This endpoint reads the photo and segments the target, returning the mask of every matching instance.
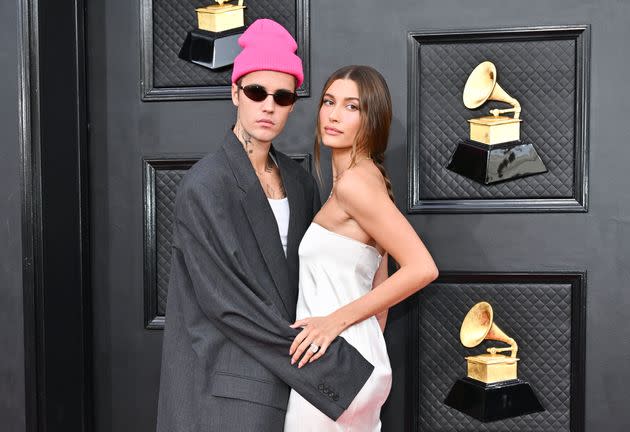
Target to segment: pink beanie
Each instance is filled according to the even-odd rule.
[[[263,70],[268,70],[282,72],[292,75],[297,79],[297,88],[302,84],[304,77],[301,59],[295,53],[297,49],[297,43],[286,29],[276,22],[269,19],[258,19],[250,25],[246,31],[239,37],[238,42],[243,49],[234,60],[232,79],[233,84],[241,77],[251,72]]]

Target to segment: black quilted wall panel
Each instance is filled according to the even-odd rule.
[[[559,32],[544,37],[516,32],[504,34],[499,32],[481,37],[477,33],[459,34],[451,39],[419,35],[410,39],[414,76],[409,77],[413,95],[408,114],[412,140],[408,145],[413,146],[410,179],[415,201],[431,203],[437,200],[467,200],[472,202],[482,200],[565,200],[577,198],[585,181],[582,158],[584,121],[582,113],[584,92],[580,79],[585,68],[581,41],[578,36]],[[504,90],[519,101],[522,108],[521,141],[533,143],[549,172],[492,185],[483,185],[451,171],[446,168],[458,142],[469,135],[468,119],[488,115],[492,108],[509,108],[508,104],[497,102],[487,102],[477,109],[469,110],[463,105],[462,94],[467,79],[474,67],[487,59],[497,66],[497,81]]]
[[[178,54],[188,31],[197,27],[196,8],[212,4],[212,0],[142,0],[143,88],[143,100],[217,99],[229,99],[229,87],[231,83],[231,67],[212,70],[193,64],[179,58]],[[298,43],[298,53],[304,65],[305,81],[297,93],[301,96],[308,96],[310,80],[310,54],[308,8],[310,0],[258,0],[245,3],[245,24],[249,25],[258,18],[270,18],[280,23],[291,33]]]
[[[163,328],[168,289],[171,259],[172,230],[174,219],[174,208],[178,187],[186,172],[200,157],[192,158],[164,158],[146,159],[144,168],[145,174],[144,250],[145,256],[144,268],[145,310],[145,324],[147,328]],[[290,157],[302,165],[307,171],[311,172],[311,156],[307,154],[297,154]]]
[[[572,389],[572,376],[579,367],[579,354],[574,351],[579,349],[580,328],[572,329],[580,310],[573,311],[580,289],[570,279],[549,281],[539,277],[529,281],[526,275],[521,282],[514,279],[483,282],[478,279],[467,283],[464,275],[457,281],[435,283],[420,292],[417,298],[417,327],[412,333],[417,337],[414,348],[417,359],[417,384],[414,388],[417,406],[411,408],[416,412],[417,430],[425,432],[468,431],[503,431],[554,432],[578,430],[577,412],[572,420],[572,408],[580,398],[575,392],[581,386],[575,381]],[[484,353],[488,346],[505,346],[499,342],[485,342],[474,348],[466,348],[460,343],[459,334],[462,321],[469,309],[479,301],[487,301],[493,306],[495,323],[507,334],[515,339],[519,346],[518,377],[530,383],[546,411],[490,423],[483,423],[447,406],[443,402],[455,380],[466,376],[466,356]]]
[[[421,46],[420,82],[421,102],[419,111],[421,172],[420,195],[426,199],[445,198],[529,197],[572,197],[573,177],[574,108],[575,42],[570,40],[544,41],[438,44]],[[467,119],[488,115],[491,108],[505,108],[506,104],[488,103],[475,110],[469,110],[462,104],[462,89],[474,66],[489,58],[497,67],[498,81],[504,89],[521,103],[522,109],[521,137],[524,142],[533,142],[548,169],[547,173],[511,181],[491,187],[484,186],[450,171],[445,168],[459,139],[467,138],[469,131]]]
[[[196,8],[206,6],[214,2],[207,0],[153,0],[153,23],[154,83],[155,87],[172,87],[193,86],[230,85],[231,67],[221,72],[216,72],[193,64],[178,58],[178,54],[187,32],[197,26]],[[295,1],[269,0],[257,0],[246,3],[245,16],[247,26],[259,18],[271,18],[280,23],[295,37],[296,33],[296,26],[295,15],[296,9]]]
[[[174,207],[178,186],[185,173],[185,169],[165,169],[156,171],[155,180],[155,194],[156,210],[155,219],[156,223],[155,227],[156,235],[156,259],[157,275],[155,288],[157,296],[157,316],[165,316],[171,260],[171,248],[172,230],[174,219]]]

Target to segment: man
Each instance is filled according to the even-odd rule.
[[[180,186],[176,203],[171,274],[167,305],[157,432],[202,431],[282,431],[290,386],[329,417],[338,418],[365,383],[374,368],[355,349],[341,338],[337,338],[321,359],[300,369],[290,363],[289,348],[298,331],[289,327],[294,322],[298,279],[298,244],[321,203],[312,177],[290,158],[274,150],[271,143],[282,130],[295,103],[295,90],[303,81],[302,63],[295,53],[298,45],[283,27],[271,20],[257,20],[238,40],[243,49],[234,62],[232,100],[237,109],[237,123],[226,135],[218,149],[205,157],[190,169]]]

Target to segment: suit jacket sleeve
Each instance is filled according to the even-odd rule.
[[[373,366],[355,349],[340,336],[332,343],[323,357],[301,369],[290,364],[289,347],[299,331],[289,327],[290,323],[285,320],[273,306],[264,301],[264,290],[256,280],[255,276],[246,271],[246,264],[238,261],[243,258],[237,253],[235,230],[221,201],[222,197],[200,184],[188,184],[180,189],[176,211],[173,245],[173,253],[179,255],[180,274],[186,275],[180,283],[190,283],[200,306],[208,320],[228,338],[252,356],[326,415],[336,420],[349,405],[372,373]],[[336,390],[338,398],[327,397],[321,390],[323,383],[327,383]]]

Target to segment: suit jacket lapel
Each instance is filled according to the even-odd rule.
[[[282,246],[275,218],[263,190],[251,164],[241,144],[233,133],[229,131],[224,142],[223,147],[237,182],[244,192],[241,202],[257,241],[260,250],[275,285],[276,292],[288,317],[294,317],[295,297],[286,294],[290,292],[287,263]]]
[[[305,209],[304,192],[298,182],[296,170],[297,168],[291,160],[283,155],[276,157],[289,203],[290,215],[288,232],[287,249],[288,282],[287,291],[282,293],[283,297],[288,299],[290,305],[295,305],[297,301],[299,274],[298,248],[303,232],[304,221],[306,218]]]

